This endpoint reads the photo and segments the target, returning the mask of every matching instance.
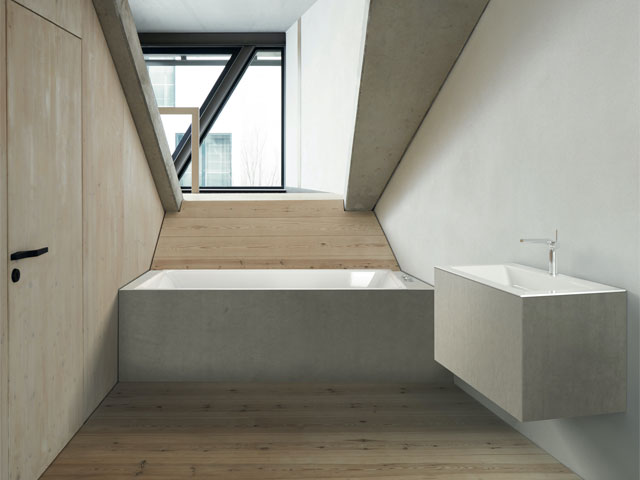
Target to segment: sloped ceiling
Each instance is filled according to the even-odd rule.
[[[489,0],[371,0],[368,19],[363,64],[345,205],[347,210],[372,210],[405,151],[483,12]]]
[[[162,32],[284,32],[317,0],[129,0],[138,31],[142,33]]]
[[[134,22],[128,2],[119,0],[92,0],[126,98],[159,195],[165,211],[179,211],[183,198],[178,179],[162,124]]]

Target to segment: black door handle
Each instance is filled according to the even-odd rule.
[[[36,250],[20,251],[11,254],[10,259],[13,261],[33,257],[37,257],[46,253],[49,251],[48,247],[44,247]]]

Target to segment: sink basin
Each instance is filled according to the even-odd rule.
[[[520,421],[529,421],[620,412],[626,409],[626,362],[627,302],[625,290],[564,275],[550,276],[546,271],[516,264],[436,267],[435,280],[434,354],[437,361],[486,398]]]
[[[521,297],[560,295],[608,293],[613,292],[623,292],[624,290],[606,285],[560,274],[555,277],[542,270],[518,264],[497,264],[493,265],[459,266],[451,267],[436,267],[442,270],[450,272]]]

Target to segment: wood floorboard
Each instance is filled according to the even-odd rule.
[[[276,479],[336,479],[530,480],[564,480],[580,478],[454,386],[404,385],[376,385],[140,383],[120,383],[110,394],[44,474],[42,479],[122,479],[141,478],[164,479],[200,478],[233,480]]]

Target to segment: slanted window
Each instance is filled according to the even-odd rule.
[[[212,88],[216,83],[230,60],[232,53],[228,51],[222,51],[217,53],[203,54],[145,54],[145,58],[157,103],[159,107],[199,107],[204,103]],[[189,129],[191,119],[187,116],[177,115],[168,115],[162,117],[166,138],[173,153],[176,149],[178,142]]]
[[[142,33],[141,40],[158,105],[165,106],[172,100],[176,107],[200,106],[200,158],[199,187],[201,192],[227,190],[282,190],[284,183],[283,115],[284,109],[284,71],[283,67],[284,39],[282,34],[282,45],[265,44],[218,47],[212,46],[174,45],[168,40],[169,34],[159,42],[171,46],[148,45]],[[184,191],[189,191],[192,184],[190,153],[190,121],[188,117],[167,114],[163,119],[166,136],[173,153],[174,164]],[[173,67],[173,79],[169,69]]]
[[[233,148],[233,175],[231,185],[235,187],[282,187],[282,59],[280,51],[257,51],[239,82],[206,136],[204,141],[223,132],[232,132],[234,141]]]

